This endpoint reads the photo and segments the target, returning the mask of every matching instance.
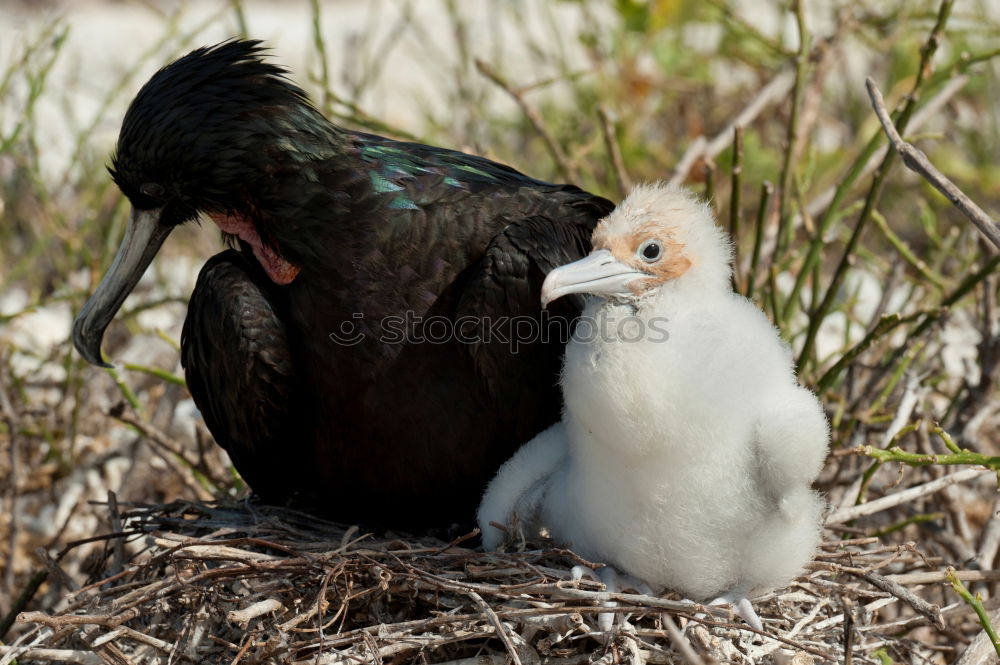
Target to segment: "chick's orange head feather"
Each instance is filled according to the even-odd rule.
[[[692,262],[685,252],[685,245],[677,239],[676,233],[667,223],[651,220],[632,226],[624,233],[616,232],[606,219],[598,226],[593,236],[593,249],[607,249],[620,261],[650,275],[648,279],[635,281],[630,287],[633,292],[638,293],[683,275],[691,267]],[[651,260],[643,257],[643,249],[651,256],[650,249],[656,249],[656,258]]]
[[[693,266],[693,259],[682,237],[684,224],[690,224],[697,211],[687,191],[659,186],[637,187],[610,215],[600,222],[593,236],[594,249],[608,249],[621,262],[650,275],[648,279],[638,280],[629,287],[637,294],[683,275]]]
[[[729,288],[731,245],[725,233],[716,225],[711,208],[685,189],[657,183],[637,186],[597,227],[592,237],[594,251],[585,258],[549,271],[542,288],[542,305],[570,293],[584,293],[617,300],[634,300],[658,292],[666,294],[715,292]]]

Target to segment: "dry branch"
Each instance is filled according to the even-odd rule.
[[[503,90],[513,99],[532,126],[542,139],[552,157],[561,176],[570,182],[579,180],[562,146],[546,127],[541,115],[538,110],[525,99],[523,93],[510,84],[499,72],[488,63],[477,58],[475,62],[477,69],[487,78]]]
[[[835,511],[827,517],[827,524],[843,524],[867,515],[871,515],[909,502],[919,497],[935,493],[953,484],[971,480],[989,472],[989,470],[980,468],[962,470],[923,484],[865,503],[840,509]]]
[[[888,546],[870,537],[825,543],[810,573],[787,591],[778,590],[756,601],[768,630],[758,632],[732,620],[728,608],[703,606],[669,596],[606,592],[594,581],[572,581],[570,570],[579,557],[543,543],[529,543],[537,549],[508,553],[484,553],[436,539],[362,534],[355,529],[326,524],[290,510],[222,504],[178,504],[130,509],[121,514],[123,530],[148,534],[145,551],[125,561],[122,570],[78,589],[63,612],[21,614],[21,624],[45,627],[52,635],[29,648],[55,650],[73,662],[142,662],[150,649],[194,662],[285,662],[346,664],[384,658],[398,663],[455,661],[478,656],[527,665],[544,662],[584,662],[599,654],[618,653],[621,662],[688,663],[723,661],[739,651],[757,659],[801,651],[828,662],[838,660],[844,617],[855,616],[844,602],[863,608],[869,622],[855,623],[855,648],[867,650],[879,640],[878,609],[892,606],[905,625],[941,626],[967,617],[941,610],[912,587],[909,572],[941,561],[921,554],[912,543]],[[598,631],[598,616],[609,612],[619,618],[611,632]],[[992,572],[959,571],[960,579],[993,579]],[[883,575],[875,570],[904,571],[904,575]],[[114,555],[108,555],[107,570],[115,568]],[[89,650],[79,650],[81,636]],[[90,655],[104,660],[79,660]]]
[[[24,660],[29,659],[43,661],[66,663],[73,663],[81,665],[104,665],[104,661],[97,655],[90,651],[81,650],[7,646],[0,645],[0,656],[8,656],[12,654],[17,658]]]
[[[608,155],[614,170],[620,196],[623,198],[632,189],[632,183],[625,168],[620,146],[615,135],[614,125],[608,111],[603,107],[599,107],[598,111],[603,137]]]
[[[968,75],[958,75],[951,79],[921,107],[914,113],[908,127],[911,132],[917,130],[933,117],[959,93],[968,81]],[[827,188],[820,194],[811,199],[806,208],[807,214],[811,216],[816,216],[823,212],[832,202],[836,194],[837,187],[834,185]],[[859,180],[870,174],[883,160],[889,147],[884,145],[873,153],[862,167],[859,173]]]
[[[246,628],[253,619],[272,613],[282,611],[285,607],[279,600],[271,598],[257,602],[241,610],[228,612],[227,617],[231,622],[238,624]]]
[[[868,78],[865,83],[873,107],[881,125],[891,144],[900,156],[907,167],[920,175],[937,189],[957,208],[992,242],[996,248],[1000,250],[1000,226],[984,211],[933,165],[922,151],[903,140],[892,121],[880,92],[872,79]]]
[[[678,162],[670,181],[670,185],[679,185],[684,182],[693,166],[701,159],[713,159],[728,147],[733,139],[735,128],[748,126],[768,107],[786,98],[795,81],[795,70],[787,68],[776,75],[751,101],[742,111],[738,114],[717,134],[710,140],[701,135],[694,139]]]

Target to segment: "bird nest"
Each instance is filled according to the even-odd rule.
[[[923,555],[912,543],[882,545],[876,537],[852,538],[839,527],[831,531],[805,574],[787,588],[755,600],[766,630],[757,632],[732,617],[726,608],[694,605],[677,597],[605,592],[598,582],[572,579],[571,567],[590,563],[547,542],[521,543],[508,553],[484,553],[468,547],[475,533],[450,541],[393,534],[373,535],[290,510],[231,503],[132,506],[120,514],[113,501],[109,507],[115,532],[69,546],[105,541],[93,566],[94,582],[71,591],[56,612],[23,612],[17,619],[28,628],[1,655],[0,662],[153,663],[411,663],[514,664],[762,662],[797,663],[841,662],[849,652],[856,662],[916,661],[948,648],[920,633],[974,635],[978,630],[974,611],[962,601],[943,607],[931,603],[949,574],[938,570],[941,561]],[[617,615],[612,631],[598,630],[597,616],[604,611]],[[50,560],[50,575],[59,573],[58,560]]]

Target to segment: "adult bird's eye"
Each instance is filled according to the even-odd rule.
[[[148,182],[141,185],[139,189],[140,193],[150,198],[158,200],[162,198],[165,190],[162,184],[152,182]]]
[[[644,261],[651,263],[656,261],[660,258],[662,251],[659,241],[655,240],[649,240],[642,244],[639,249],[639,254]]]

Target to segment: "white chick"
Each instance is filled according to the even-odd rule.
[[[662,185],[638,186],[595,230],[591,255],[552,271],[543,283],[542,305],[570,293],[592,294],[566,351],[562,385],[565,403],[563,419],[525,445],[498,471],[477,512],[485,548],[496,549],[505,534],[490,523],[506,525],[516,513],[522,524],[542,529],[590,561],[602,562],[655,588],[670,587],[697,601],[728,602],[751,626],[762,627],[747,598],[756,592],[783,586],[802,570],[818,543],[821,500],[810,486],[819,473],[828,448],[828,425],[818,398],[797,383],[790,353],[772,324],[752,302],[730,290],[731,244],[715,223],[710,209],[686,190]]]

